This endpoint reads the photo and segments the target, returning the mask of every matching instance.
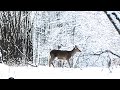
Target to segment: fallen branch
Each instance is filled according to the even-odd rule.
[[[110,53],[120,58],[120,56],[116,54],[109,50],[106,50],[99,53],[91,54],[89,55],[98,55],[99,56],[104,53]]]
[[[99,56],[97,60],[99,59],[100,55],[104,54],[105,53],[111,53],[113,55],[118,56],[116,57],[120,58],[120,56],[116,54],[109,50],[104,50],[106,51],[102,51],[98,53],[88,54],[84,55],[86,54],[80,55],[79,55],[76,61],[76,64],[78,62],[80,57],[89,56],[90,55],[94,55]],[[108,67],[112,66],[111,65],[111,58],[110,61],[108,63]]]
[[[37,65],[33,65],[28,63],[27,64],[34,67],[39,67]]]

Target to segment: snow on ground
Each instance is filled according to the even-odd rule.
[[[14,77],[16,79],[120,79],[120,69],[118,68],[116,68],[112,69],[112,73],[109,72],[111,71],[107,68],[93,67],[88,67],[80,69],[81,68],[55,68],[46,66],[32,67],[30,66],[26,67],[28,66],[20,67],[11,67],[1,64],[0,67],[0,79],[8,79],[10,77]]]

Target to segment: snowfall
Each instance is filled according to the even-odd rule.
[[[50,43],[41,44],[40,38],[38,41],[40,42],[38,46],[36,43],[37,42],[33,42],[33,59],[39,61],[39,59],[44,59],[48,60],[48,56],[49,50],[57,48],[57,45],[62,44],[61,50],[72,50],[73,46],[73,42],[71,40],[74,38],[67,33],[70,33],[72,29],[73,31],[74,26],[76,26],[75,33],[74,44],[77,44],[79,48],[80,48],[82,52],[76,55],[80,56],[78,60],[80,64],[77,64],[77,67],[70,68],[68,67],[49,67],[48,64],[42,65],[38,65],[38,67],[27,66],[19,67],[12,66],[8,66],[4,64],[0,64],[0,79],[9,79],[7,78],[12,77],[15,79],[120,79],[120,68],[119,66],[115,66],[108,68],[107,65],[107,60],[109,60],[109,58],[114,59],[114,58],[119,59],[119,58],[115,56],[110,53],[105,53],[101,55],[99,56],[101,57],[95,56],[90,56],[90,54],[97,53],[101,51],[109,50],[120,56],[119,54],[120,52],[119,47],[120,49],[120,36],[112,24],[107,17],[104,12],[96,11],[91,12],[87,11],[83,12],[82,11],[76,12],[68,11],[70,12],[62,12],[61,21],[57,21],[62,23],[64,25],[60,28],[56,28],[55,25],[51,30],[50,28],[50,33],[48,37],[48,42]],[[39,15],[34,21],[36,22],[36,28],[39,28],[39,25],[42,24],[40,20],[42,16]],[[76,64],[77,56],[76,56],[73,63]],[[37,58],[34,57],[37,52],[39,54]],[[118,26],[120,27],[120,23],[116,20],[116,25],[118,22]],[[36,37],[36,32],[33,32],[33,36]],[[52,15],[54,15],[54,12],[51,12],[51,16]],[[34,41],[38,40],[35,37],[33,41]],[[52,16],[50,17],[51,21],[53,20]],[[56,22],[51,23],[56,25]],[[96,64],[93,63],[96,62]],[[57,39],[55,38],[58,37]]]

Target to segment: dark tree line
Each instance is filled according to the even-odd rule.
[[[0,43],[0,47],[2,54],[2,61],[7,64],[9,62],[16,64],[22,64],[22,63],[26,64],[30,61],[33,61],[32,55],[33,57],[33,52],[32,35],[32,24],[30,20],[30,11],[0,11],[0,36],[1,34]]]

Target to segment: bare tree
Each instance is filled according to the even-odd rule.
[[[33,54],[32,45],[32,25],[29,18],[30,18],[30,11],[1,11],[0,14],[0,20],[1,24],[0,22],[1,38],[1,48],[2,52],[4,50],[5,54],[3,53],[2,53],[3,57],[3,61],[7,63],[7,65],[10,61],[10,63],[19,64],[23,61],[26,63],[29,61],[33,61],[32,58],[32,52]]]

